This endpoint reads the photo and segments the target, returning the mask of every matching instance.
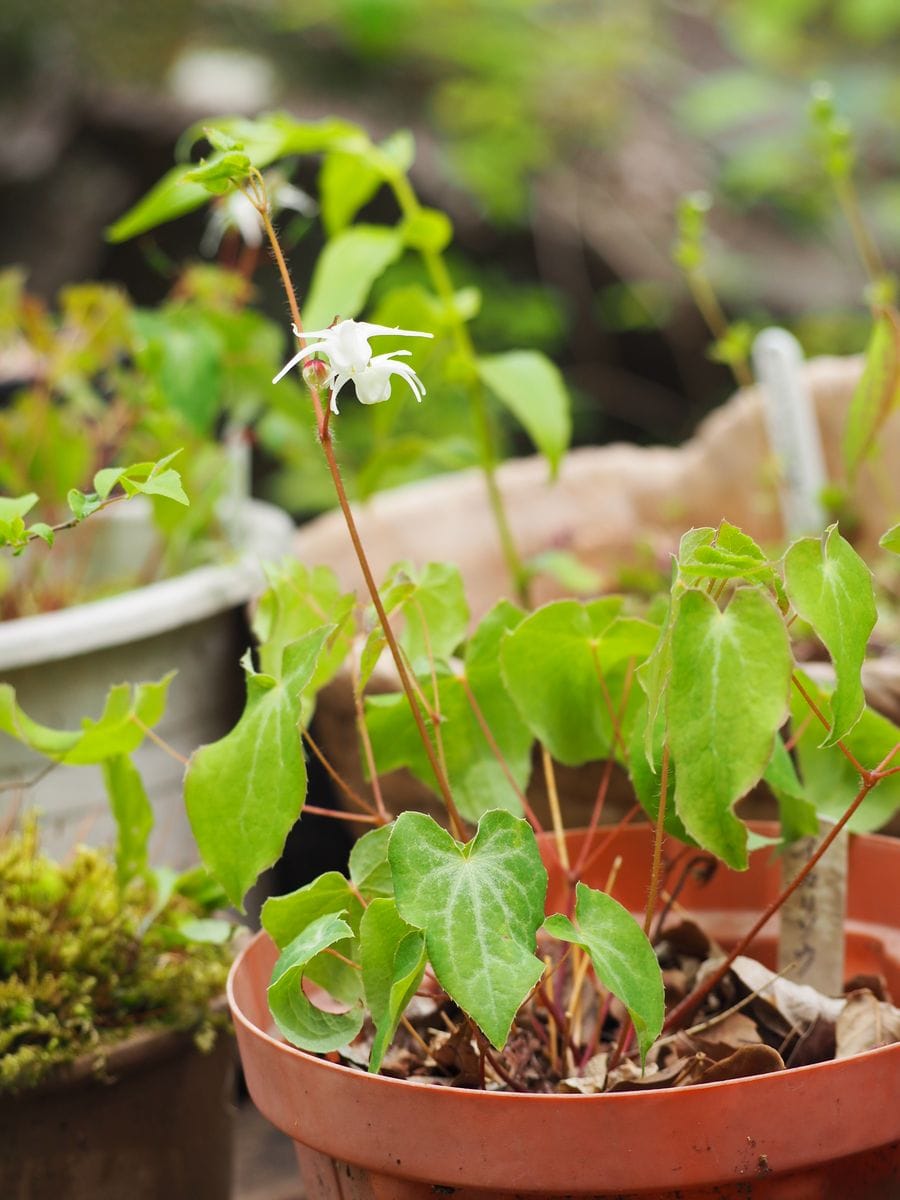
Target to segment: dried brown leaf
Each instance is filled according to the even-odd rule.
[[[703,1083],[719,1082],[763,1074],[785,1069],[785,1065],[779,1053],[771,1047],[763,1044],[742,1046],[728,1057],[709,1066],[700,1077],[692,1082]]]
[[[836,1022],[836,1045],[835,1058],[840,1059],[885,1045],[900,1041],[900,1010],[884,1001],[880,1001],[870,991],[857,991],[848,996],[844,1010]]]

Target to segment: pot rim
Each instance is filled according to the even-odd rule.
[[[244,500],[241,505],[239,521],[241,552],[233,561],[204,566],[103,599],[70,606],[62,610],[0,622],[0,669],[12,670],[60,660],[146,638],[199,621],[247,602],[264,580],[261,563],[289,553],[295,526],[289,516],[276,506],[260,500]]]

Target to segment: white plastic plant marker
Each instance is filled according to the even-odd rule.
[[[755,340],[752,353],[753,365],[763,393],[765,418],[770,441],[780,465],[781,503],[787,538],[822,532],[828,521],[820,499],[826,480],[821,437],[805,379],[803,352],[797,340],[787,330],[771,327],[762,331]]]

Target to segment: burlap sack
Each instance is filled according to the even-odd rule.
[[[570,550],[614,586],[623,567],[647,562],[648,554],[663,564],[685,529],[728,519],[774,550],[784,541],[777,486],[777,471],[767,440],[759,388],[743,389],[701,424],[693,438],[678,448],[643,448],[625,444],[575,450],[567,458],[555,483],[548,483],[546,463],[537,457],[511,461],[500,467],[499,480],[516,540],[524,559],[551,548]],[[509,588],[480,474],[472,470],[393,490],[356,509],[360,531],[378,579],[400,558],[418,565],[437,560],[453,561],[462,569],[474,622]],[[881,533],[900,515],[900,421],[892,420],[885,432],[881,462],[864,469],[854,495],[854,541],[863,554],[873,553]],[[807,382],[818,418],[829,478],[842,479],[841,438],[848,404],[862,367],[860,359],[822,358],[807,363]],[[343,777],[365,793],[353,722],[353,706],[348,677],[340,676],[321,694],[314,728],[325,753]],[[345,587],[365,592],[340,513],[330,513],[300,529],[294,550],[305,563],[331,565]],[[570,826],[588,819],[602,768],[594,764],[576,771],[561,769],[558,779]],[[873,703],[900,720],[900,670],[894,660],[881,660],[866,667]],[[388,807],[395,812],[412,805],[438,813],[429,792],[403,772],[395,772],[382,782]],[[614,819],[631,803],[627,784],[619,774],[604,815]],[[541,770],[535,770],[529,793],[540,816],[547,815]],[[396,690],[396,682],[388,664],[372,682],[377,690]],[[561,594],[557,585],[543,578],[536,589],[536,603]]]

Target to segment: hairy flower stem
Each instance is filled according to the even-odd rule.
[[[728,333],[728,322],[712,286],[704,271],[700,269],[686,270],[686,278],[694,301],[709,330],[718,341],[722,341]],[[751,387],[754,381],[752,372],[746,360],[742,358],[727,364],[730,368],[739,387]]]
[[[480,455],[487,493],[503,556],[519,602],[529,607],[529,574],[522,561],[514,540],[496,475],[497,455],[483,388],[477,370],[477,355],[465,322],[455,311],[453,283],[442,255],[434,250],[421,249],[420,254],[436,293],[444,303],[451,322],[457,350],[470,369],[469,391],[480,445]],[[389,175],[388,180],[404,218],[413,219],[422,212],[422,207],[407,177],[399,171]]]
[[[438,759],[416,699],[412,683],[395,636],[388,619],[351,509],[335,454],[327,414],[316,384],[307,380],[307,387],[314,405],[320,441],[356,557],[394,662],[402,688],[406,695],[415,724],[449,816],[454,836],[465,841],[465,827],[452,795],[448,779]],[[277,235],[272,224],[263,192],[261,202],[257,206],[279,271],[294,323],[299,331],[303,328],[296,295]],[[256,186],[263,186],[260,179]]]

